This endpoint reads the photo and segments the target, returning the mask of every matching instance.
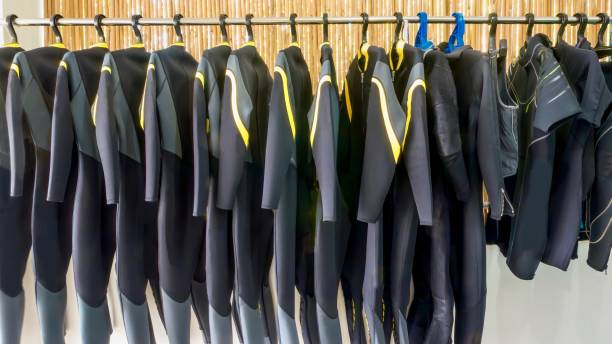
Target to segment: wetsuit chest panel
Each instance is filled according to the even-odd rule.
[[[159,113],[159,122],[161,137],[161,145],[163,149],[176,155],[182,158],[183,155],[182,150],[181,139],[178,126],[177,115],[174,102],[163,64],[158,62],[155,66],[157,81],[157,105]],[[159,57],[155,56],[156,57],[151,56],[154,61],[158,61]]]
[[[250,128],[250,120],[254,110],[254,106],[244,81],[238,57],[232,53],[228,59],[226,74],[229,78],[231,95],[230,104],[234,122],[240,135],[246,146],[248,148],[251,141],[250,136],[250,131],[246,128]],[[247,153],[246,161],[252,162],[250,151],[251,150],[247,149]]]

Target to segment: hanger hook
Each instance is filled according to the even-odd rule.
[[[394,35],[395,35],[394,38],[395,42],[399,41],[400,40],[400,36],[403,26],[404,22],[403,21],[403,17],[402,13],[398,11],[399,12],[395,12],[394,15],[396,18],[396,23]]]
[[[367,43],[367,36],[369,21],[369,15],[365,12],[363,12],[359,15],[361,16],[363,20],[362,31],[362,43]]]
[[[298,41],[297,36],[296,23],[295,18],[296,20],[297,14],[295,13],[291,13],[290,18],[289,16],[290,21],[291,41],[292,43],[296,43]]]
[[[55,14],[50,18],[50,22],[49,25],[55,37],[55,43],[59,44],[63,43],[63,39],[60,31],[58,27],[58,20],[64,17],[60,14]]]
[[[254,40],[253,36],[252,23],[253,14],[250,13],[245,16],[245,22],[247,33],[247,41],[252,41]]]
[[[498,22],[498,17],[497,13],[493,12],[489,14],[489,23],[490,27],[489,34],[489,39],[494,41],[496,37],[496,34]]]
[[[535,22],[535,15],[532,13],[530,12],[525,15],[527,22],[528,26],[527,27],[527,31],[526,33],[527,39],[531,38],[533,34],[533,30]]]
[[[94,24],[98,37],[98,42],[102,43],[106,42],[105,35],[103,30],[101,26],[102,26],[102,20],[107,17],[103,14],[97,14],[94,18],[93,20]]]
[[[328,13],[326,12],[322,14],[323,26],[323,42],[329,42],[328,36],[329,38],[329,32],[328,30],[329,26]]]
[[[219,16],[219,22],[220,30],[223,42],[228,42],[228,36],[226,24],[226,20],[228,17],[228,15],[224,13]]]
[[[138,26],[139,25],[139,21],[142,17],[142,15],[138,14],[136,14],[131,16],[131,26],[133,31],[136,38],[136,43],[138,44],[142,44],[143,40],[141,32]]]
[[[175,32],[175,39],[177,43],[182,43],[185,41],[184,40],[181,28],[180,21],[183,16],[183,15],[179,13],[174,15],[173,20],[173,25]]]
[[[564,32],[565,32],[565,29],[568,23],[568,15],[565,13],[562,12],[557,14],[557,17],[560,18],[560,25],[559,29],[557,33],[557,42],[558,42],[562,41]]]
[[[14,20],[18,18],[16,14],[11,14],[6,17],[5,22],[6,20],[6,26],[10,36],[11,36],[11,42],[9,43],[18,43],[18,39],[14,26]]]
[[[588,16],[584,13],[577,13],[573,15],[578,18],[579,24],[577,35],[578,39],[578,41],[580,41],[584,39],[585,35],[584,36],[587,27],[588,21]]]
[[[600,18],[601,18],[601,26],[598,32],[596,48],[597,48],[601,47],[605,45],[604,40],[604,36],[607,30],[608,24],[609,26],[610,19],[609,15],[605,13],[600,13],[596,15]]]

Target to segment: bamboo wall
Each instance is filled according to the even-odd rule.
[[[529,11],[537,15],[555,15],[560,12],[571,14],[582,12],[592,15],[602,12],[612,13],[612,0],[385,0],[78,0],[45,0],[45,17],[57,12],[67,17],[92,17],[99,12],[111,17],[128,17],[138,13],[146,17],[172,17],[176,12],[188,17],[218,17],[220,13],[226,13],[231,17],[252,13],[256,16],[288,16],[293,12],[303,16],[318,16],[325,12],[337,16],[358,15],[364,11],[371,15],[392,15],[396,10],[408,15],[415,15],[420,11],[425,11],[430,15],[449,15],[454,11],[462,12],[465,16],[484,15],[494,11],[501,16],[522,16]],[[344,73],[360,44],[361,24],[330,25],[330,40],[335,52],[335,58],[339,79]],[[269,66],[273,65],[276,53],[290,42],[289,25],[277,26],[254,26],[254,35],[258,49]],[[219,27],[187,27],[182,28],[187,48],[197,59],[203,50],[220,42]],[[314,79],[319,72],[319,46],[322,40],[321,26],[298,26],[299,39]],[[96,41],[94,27],[61,27],[67,48],[75,50],[87,47]],[[172,27],[144,27],[142,30],[147,48],[153,50],[162,48],[170,44],[174,36]],[[509,39],[509,56],[513,58],[524,41],[526,25],[499,25],[497,37]],[[388,48],[393,39],[394,24],[370,24],[369,29],[369,42]],[[106,27],[105,31],[112,50],[130,45],[134,38],[129,27]],[[488,25],[467,24],[465,42],[479,49],[486,49]],[[448,40],[453,24],[429,24],[429,37],[436,43]],[[244,41],[245,31],[244,26],[228,26],[232,44],[236,48]],[[535,25],[534,32],[545,32],[554,40],[558,25]],[[576,27],[568,26],[564,38],[572,43],[576,38]],[[589,25],[586,36],[595,43],[598,26]],[[413,43],[418,24],[409,24],[408,40]],[[51,43],[52,38],[47,31],[46,40]]]

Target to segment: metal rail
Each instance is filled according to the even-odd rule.
[[[290,17],[254,17],[250,20],[252,25],[290,25]],[[185,18],[180,19],[180,25],[203,26],[219,25],[219,18]],[[51,18],[16,18],[13,22],[15,26],[49,26]],[[60,26],[94,26],[94,18],[61,18],[56,22]],[[362,24],[364,19],[360,16],[350,16],[346,17],[336,16],[328,16],[328,24]],[[174,24],[172,18],[142,18],[138,20],[138,24],[144,26],[170,26]],[[129,18],[103,18],[100,23],[105,26],[129,26],[133,21]],[[499,16],[497,24],[528,24],[528,19],[524,17]],[[323,24],[323,18],[310,16],[302,17],[295,17],[295,23],[301,25],[314,25]],[[561,18],[554,16],[537,16],[533,18],[535,24],[561,24]],[[382,23],[396,23],[396,16],[369,16],[368,20],[369,24]],[[432,16],[428,18],[428,23],[454,24],[457,20],[451,16]],[[469,24],[490,24],[489,16],[465,16],[465,22]],[[227,18],[224,22],[228,25],[246,25],[246,18]],[[404,16],[403,21],[409,23],[419,23],[419,16]],[[595,16],[588,16],[588,24],[598,24],[602,22],[602,18]],[[567,24],[579,24],[579,18],[575,16],[569,16]],[[0,24],[7,25],[6,19],[1,19]]]

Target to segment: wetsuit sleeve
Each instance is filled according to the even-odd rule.
[[[407,130],[406,116],[397,100],[391,79],[391,75],[388,65],[377,61],[373,75],[369,95],[367,113],[367,123],[365,136],[363,164],[361,182],[358,213],[358,220],[370,223],[376,222],[380,217],[385,199],[387,195],[395,173],[395,169],[401,155],[402,145]]]
[[[110,54],[107,54],[104,61],[101,72],[97,96],[94,104],[94,116],[96,120],[96,139],[104,175],[107,204],[117,204],[119,200],[120,172],[119,171],[119,140],[115,115],[113,108],[113,95],[114,91],[112,73],[113,73],[110,61]]]
[[[228,60],[222,100],[222,110],[220,124],[219,177],[217,204],[220,209],[231,210],[233,206],[239,184],[242,178],[246,153],[249,146],[249,117],[254,107],[241,75],[237,57],[232,54]]]
[[[206,125],[208,116],[207,101],[207,97],[205,91],[205,86],[207,81],[203,70],[199,68],[194,81],[193,110],[193,143],[194,165],[194,197],[193,216],[205,216],[208,199],[209,165],[209,155],[207,133]]]
[[[161,163],[161,148],[157,106],[156,102],[157,96],[156,72],[154,62],[156,57],[152,54],[148,67],[144,93],[141,105],[140,112],[141,122],[144,121],[145,143],[145,201],[150,202],[156,202],[159,198],[159,186]]]
[[[322,206],[322,221],[336,221],[336,202],[337,192],[336,147],[337,147],[336,136],[334,132],[334,117],[338,117],[339,113],[339,107],[337,93],[332,80],[330,74],[322,74],[318,84],[317,91],[314,102],[309,114],[310,130],[309,138],[316,169],[316,174],[319,186]],[[322,69],[326,69],[326,64],[324,64]]]
[[[281,182],[285,178],[290,162],[291,157],[295,149],[295,132],[294,109],[292,92],[293,88],[288,79],[284,53],[280,53],[277,59],[277,63],[274,69],[274,77],[271,94],[267,136],[262,204],[262,208],[267,209],[277,209],[279,205],[282,189],[285,184]]]
[[[422,64],[418,64],[413,67],[410,75],[403,99],[402,107],[406,113],[407,129],[402,146],[404,150],[404,164],[407,170],[419,218],[420,225],[432,225],[432,189],[429,153],[429,145],[426,108],[426,86],[423,77],[424,73]]]
[[[72,161],[72,152],[74,141],[74,131],[71,108],[68,64],[64,60],[61,61],[57,71],[55,93],[52,118],[50,167],[47,200],[51,202],[63,202],[71,169]]]
[[[23,91],[22,87],[19,62],[18,61],[18,55],[16,55],[9,73],[7,88],[6,112],[10,152],[10,169],[11,173],[10,194],[13,197],[17,197],[22,196],[23,189],[25,162],[25,149],[23,127],[23,110],[22,95]]]

